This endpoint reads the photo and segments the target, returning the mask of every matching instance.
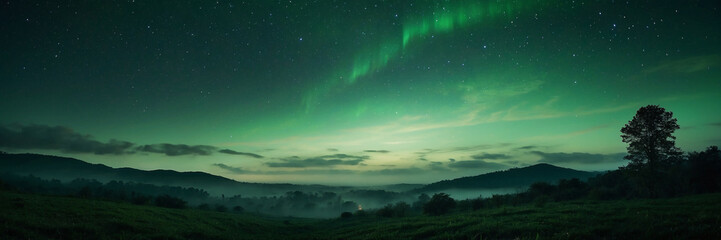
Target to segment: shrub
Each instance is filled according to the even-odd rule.
[[[234,206],[232,210],[234,211],[232,212],[241,213],[244,211],[244,208],[241,206]]]
[[[198,209],[203,210],[210,210],[210,208],[209,204],[204,204],[206,203],[198,205]]]
[[[216,211],[221,212],[227,212],[228,209],[227,208],[225,205],[216,205],[215,208]]]
[[[454,208],[456,204],[455,200],[451,198],[448,194],[442,193],[438,193],[433,195],[429,202],[424,205],[424,213],[431,215],[435,215],[435,216],[444,214]]]
[[[376,213],[378,216],[385,217],[391,217],[394,215],[393,210],[393,205],[391,204],[389,204],[384,207],[380,209],[377,210]]]
[[[179,198],[170,196],[168,195],[162,195],[157,197],[156,196],[155,202],[156,206],[170,208],[185,208],[187,202]]]

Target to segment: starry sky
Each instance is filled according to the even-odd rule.
[[[721,5],[720,1],[608,0],[338,1],[18,1],[8,0],[0,4],[0,150],[13,153],[29,152],[66,156],[117,167],[203,171],[242,181],[343,185],[367,185],[401,183],[425,183],[544,162],[584,170],[610,170],[626,164],[620,130],[643,105],[656,104],[674,113],[681,128],[675,134],[679,148],[689,152],[721,144]]]

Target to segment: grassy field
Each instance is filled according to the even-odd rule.
[[[542,207],[530,205],[486,209],[470,212],[458,212],[440,217],[420,216],[400,218],[383,218],[372,216],[325,220],[307,219],[275,218],[244,214],[223,213],[190,209],[169,209],[84,199],[0,192],[0,239],[640,239],[721,239],[721,194],[702,195],[671,199],[616,201],[578,201],[558,203],[549,203]]]

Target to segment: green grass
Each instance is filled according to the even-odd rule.
[[[577,201],[557,203],[549,203],[542,207],[530,205],[481,210],[435,217],[419,216],[400,218],[381,218],[373,216],[326,220],[275,218],[244,214],[223,213],[190,209],[169,209],[84,199],[0,192],[0,239],[518,239],[721,239],[721,194],[709,194],[670,199],[614,201]]]
[[[46,196],[0,192],[0,235],[0,239],[149,239],[260,239],[293,228],[279,220],[256,216],[186,209],[171,209],[148,206],[138,206],[130,204],[64,197]]]

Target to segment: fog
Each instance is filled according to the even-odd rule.
[[[449,195],[456,200],[475,199],[480,197],[483,198],[489,198],[494,195],[498,195],[513,194],[525,191],[527,188],[497,188],[493,189],[449,189],[440,191],[430,192],[426,193],[432,196],[433,194],[440,193],[445,193]]]

